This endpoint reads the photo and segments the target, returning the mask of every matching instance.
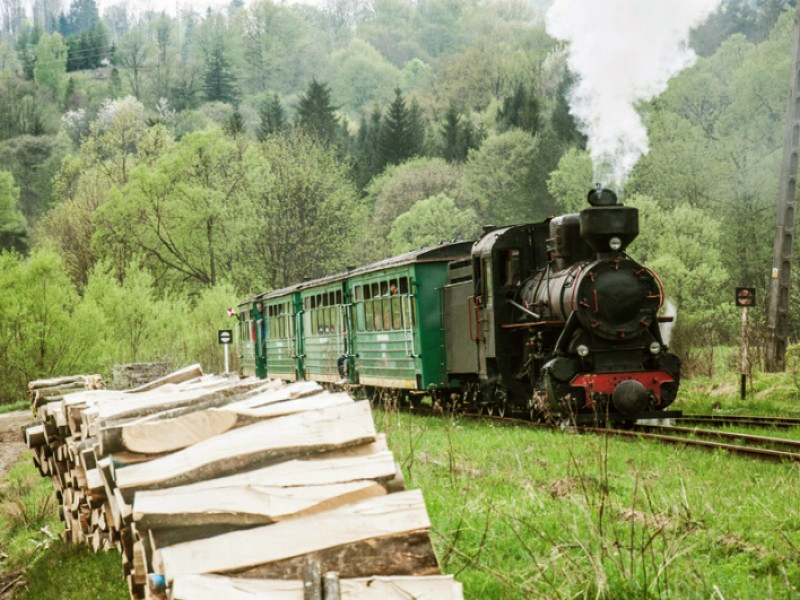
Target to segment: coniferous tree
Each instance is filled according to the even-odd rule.
[[[506,131],[512,128],[518,128],[533,134],[539,130],[539,104],[532,90],[528,90],[522,83],[516,85],[513,94],[504,98],[502,106],[498,112],[497,119],[500,131]]]
[[[419,107],[415,105],[409,110],[402,95],[401,91],[398,87],[395,91],[395,98],[392,102],[383,121],[379,143],[379,149],[383,164],[399,164],[411,157],[418,155],[422,149],[422,127]]]
[[[216,101],[234,103],[238,100],[238,90],[236,86],[236,79],[230,62],[225,55],[225,50],[221,40],[216,42],[206,56],[206,63],[203,78],[205,96],[208,101]]]
[[[260,124],[258,134],[258,140],[263,141],[270,135],[282,133],[287,129],[287,123],[285,111],[277,94],[273,94],[272,98],[268,100],[262,105],[260,113]]]
[[[470,149],[479,147],[484,135],[477,130],[469,118],[464,118],[460,111],[452,103],[445,114],[445,121],[441,129],[442,141],[442,157],[449,162],[465,162]]]
[[[575,144],[582,148],[586,146],[586,138],[578,129],[576,121],[570,112],[567,96],[568,90],[572,83],[572,78],[568,75],[560,83],[557,93],[556,105],[551,116],[551,120],[552,128],[559,140],[568,144]]]
[[[241,113],[237,106],[227,120],[226,120],[224,129],[228,135],[235,138],[241,135],[245,132],[245,123]]]
[[[300,97],[297,112],[297,127],[309,134],[328,144],[335,142],[336,138],[338,120],[335,114],[337,108],[331,104],[331,91],[327,84],[318,81],[313,77],[306,94]]]
[[[443,141],[442,157],[449,162],[454,162],[462,160],[460,144],[461,138],[461,116],[455,105],[451,103],[445,115],[441,133]]]
[[[74,0],[70,7],[69,12],[64,20],[60,20],[61,31],[62,35],[79,34],[85,31],[91,30],[99,20],[99,14],[95,0]]]
[[[384,164],[381,158],[380,149],[380,135],[382,115],[380,110],[376,107],[369,117],[362,116],[357,135],[354,144],[354,174],[356,182],[360,190],[364,189],[373,177],[380,173]]]

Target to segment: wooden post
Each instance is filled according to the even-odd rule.
[[[306,559],[303,569],[303,578],[304,600],[323,600],[322,593],[321,566],[319,562],[312,559]]]
[[[746,396],[746,388],[748,351],[748,306],[742,306],[741,355],[740,363],[741,385],[741,400],[745,400]]]
[[[767,337],[765,359],[765,369],[769,372],[781,372],[785,370],[785,355],[788,335],[789,299],[791,279],[792,251],[797,180],[798,160],[800,153],[800,4],[798,2],[792,44],[792,63],[790,75],[789,95],[785,115],[785,125],[784,150],[780,178],[780,193],[776,209],[776,225],[773,252],[772,272],[770,282],[770,294],[767,315]]]

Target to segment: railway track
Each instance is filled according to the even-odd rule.
[[[719,450],[756,459],[777,462],[800,462],[800,441],[788,439],[717,430],[667,425],[636,425],[631,429],[624,429],[582,426],[573,429],[580,433],[646,439],[672,445],[692,446],[712,450]],[[699,417],[703,423],[724,424],[769,427],[769,423],[777,423],[776,427],[800,427],[800,419],[761,417],[748,417],[718,418],[714,416],[703,417],[698,415],[674,420],[683,423],[690,422]],[[557,425],[535,422],[524,419],[465,412],[458,414],[460,418],[493,422],[504,425],[516,425],[533,428],[546,429],[558,429]],[[424,407],[418,407],[410,411],[416,414],[431,416],[442,416],[442,411]]]
[[[774,417],[748,416],[695,415],[685,415],[674,420],[681,424],[701,424],[732,425],[774,428],[787,428],[800,427],[800,418]]]
[[[647,439],[673,445],[692,446],[713,450],[723,450],[729,453],[777,462],[800,462],[800,441],[713,430],[670,426],[637,425],[631,430],[612,429],[588,427],[577,428],[580,432]],[[725,441],[710,441],[713,439]]]

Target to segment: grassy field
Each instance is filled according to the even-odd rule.
[[[796,466],[759,463],[714,452],[660,446],[650,442],[591,437],[465,421],[380,413],[375,413],[406,473],[408,486],[423,488],[432,520],[437,553],[447,572],[459,574],[468,598],[795,598],[800,596],[800,469]]]
[[[722,598],[800,598],[800,466],[757,462],[716,452],[660,446],[650,442],[590,437],[461,419],[424,417],[375,410],[376,425],[385,432],[405,474],[407,486],[423,489],[433,527],[432,536],[442,568],[464,582],[467,599],[575,598]],[[8,474],[0,495],[0,589],[14,584],[25,569],[29,587],[14,597],[27,599],[123,599],[128,597],[117,552],[95,555],[51,539],[60,532],[50,482],[40,479],[28,460]],[[733,374],[732,381],[696,379],[684,385],[677,408],[696,413],[800,415],[800,390],[791,376],[758,375],[747,402],[738,401],[738,381]],[[780,436],[798,438],[797,431]]]

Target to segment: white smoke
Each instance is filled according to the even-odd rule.
[[[695,61],[695,54],[688,46],[689,30],[699,25],[720,4],[719,0],[556,0],[547,13],[546,24],[549,35],[569,43],[568,67],[579,78],[570,98],[571,112],[577,119],[583,132],[588,138],[588,147],[593,161],[596,181],[621,188],[639,157],[647,153],[649,148],[646,129],[635,107],[638,102],[650,99],[665,91],[669,78]]]
[[[666,346],[669,346],[673,328],[677,319],[677,307],[670,299],[665,302],[663,313],[661,316],[668,317],[672,317],[673,321],[659,323],[662,340]]]

